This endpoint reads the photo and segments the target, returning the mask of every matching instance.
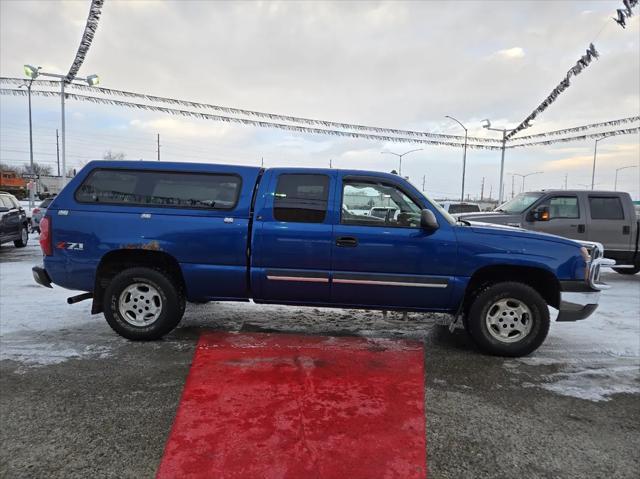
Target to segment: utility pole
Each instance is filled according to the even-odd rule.
[[[331,170],[332,166],[332,159],[329,159],[329,167]]]
[[[568,189],[567,184],[568,186],[568,174],[565,174],[564,187],[565,191],[566,190]]]
[[[484,191],[485,181],[485,177],[482,178],[481,189],[481,193],[480,200],[483,201]]]
[[[514,183],[515,175],[512,175],[512,188],[511,197],[513,200],[514,196]]]
[[[261,167],[264,167],[264,159],[265,158],[261,157]]]
[[[56,144],[57,164],[57,169],[58,177],[60,177],[60,159],[59,142],[58,129],[56,129]]]
[[[423,193],[425,191],[426,175],[423,175],[422,184],[422,189]]]
[[[160,161],[160,135],[158,132],[157,137],[157,160]]]
[[[490,186],[490,191],[489,198],[491,201],[492,197],[492,183]]]

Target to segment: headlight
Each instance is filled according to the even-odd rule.
[[[583,258],[586,263],[590,263],[592,258],[589,252],[586,247],[581,247],[580,250],[581,254]]]

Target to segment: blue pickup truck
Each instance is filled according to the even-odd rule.
[[[40,224],[44,264],[33,268],[35,281],[44,286],[56,285],[85,293],[68,299],[69,303],[92,298],[92,314],[103,312],[109,325],[122,336],[134,340],[156,340],[174,329],[182,318],[187,301],[249,301],[293,305],[450,313],[452,326],[464,326],[478,346],[487,353],[506,356],[522,356],[534,351],[546,338],[550,321],[549,306],[559,310],[557,321],[573,321],[585,318],[596,309],[600,291],[607,286],[599,282],[600,267],[613,261],[604,259],[602,247],[517,228],[456,220],[407,181],[396,175],[370,171],[291,168],[271,168],[168,162],[97,161],[87,164],[53,201]],[[383,216],[370,211],[386,211]]]

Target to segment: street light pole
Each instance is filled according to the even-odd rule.
[[[501,164],[500,167],[500,178],[499,195],[498,202],[500,205],[503,201],[504,191],[504,166],[506,145],[507,137],[506,139],[507,134],[515,130],[513,129],[509,129],[491,128],[491,122],[487,119],[482,121],[487,122],[483,126],[485,129],[493,131],[498,131],[502,132]]]
[[[461,191],[461,202],[464,202],[465,184],[466,163],[467,143],[468,135],[468,131],[466,127],[458,120],[452,116],[446,115],[445,117],[450,119],[456,122],[464,129],[465,133],[464,139],[463,156],[462,184]]]
[[[615,171],[614,191],[617,191],[617,187],[618,173],[620,170],[626,169],[639,167],[637,166],[639,165],[629,165],[631,166],[626,166],[618,168]]]
[[[29,143],[30,165],[30,174],[34,175],[33,147],[32,132],[32,104],[31,89],[33,80],[32,78],[29,82],[19,86],[19,88],[26,86],[28,94],[28,108],[29,130]],[[30,210],[34,208],[34,188],[32,187],[29,191],[29,206]],[[30,177],[30,182],[32,179]]]
[[[381,152],[381,154],[391,154],[397,156],[399,159],[399,168],[398,175],[402,177],[402,170],[401,172],[402,164],[402,157],[416,151],[421,151],[424,149],[420,148],[418,149],[410,150],[401,154],[396,153],[392,152],[386,151]]]
[[[595,174],[596,162],[597,150],[598,142],[611,136],[613,135],[608,135],[610,136],[605,136],[601,138],[599,138],[595,140],[594,151],[593,164],[592,169],[591,190],[595,189],[594,188],[595,182]]]
[[[66,185],[67,181],[66,160],[66,139],[65,116],[65,85],[68,81],[66,75],[42,72],[39,67],[34,67],[30,65],[24,65],[24,73],[33,81],[39,76],[49,77],[59,79],[61,84],[61,137],[62,167],[62,188]],[[94,86],[98,84],[100,80],[96,74],[81,78],[77,77],[74,79],[86,82],[90,86]]]
[[[526,174],[513,173],[512,175],[514,176],[518,176],[522,177],[522,191],[520,192],[524,192],[525,190],[525,181],[526,177],[533,175],[540,174],[544,173],[541,171],[537,171],[539,172],[534,172]]]

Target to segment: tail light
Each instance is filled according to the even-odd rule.
[[[52,242],[51,217],[46,216],[41,219],[39,227],[40,227],[40,237],[39,242],[44,255],[49,256],[53,254]]]

